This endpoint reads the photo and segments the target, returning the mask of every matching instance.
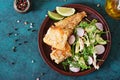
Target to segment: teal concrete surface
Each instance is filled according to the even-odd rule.
[[[105,0],[31,0],[32,4],[31,6],[31,10],[27,13],[23,14],[21,14],[15,11],[13,7],[13,1],[15,0],[0,0],[0,80],[38,80],[39,77],[39,80],[120,80],[120,21],[115,20],[109,17],[106,13],[104,9]],[[56,72],[49,67],[43,60],[39,52],[37,38],[38,40],[38,33],[40,26],[45,18],[45,14],[46,15],[48,10],[54,10],[56,6],[61,6],[65,4],[71,4],[69,3],[74,3],[87,5],[96,10],[104,17],[108,24],[111,32],[112,38],[112,43],[111,50],[106,61],[104,63],[99,70],[84,76],[78,76],[76,77],[72,76],[68,76],[62,75]],[[31,23],[33,23],[33,28],[29,30],[30,24]],[[24,23],[26,20],[28,23],[26,26]],[[97,4],[100,4],[100,7],[97,7]],[[21,22],[17,23],[17,21],[18,20]]]

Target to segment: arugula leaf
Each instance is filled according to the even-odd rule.
[[[87,26],[89,27],[85,27],[85,31],[88,33],[97,31],[96,30],[96,26],[92,25]]]
[[[103,45],[107,44],[107,40],[106,42],[98,33],[96,36],[96,40],[98,44],[102,44]]]
[[[80,57],[78,63],[79,63],[79,67],[80,67],[82,71],[89,68],[86,64],[85,61],[83,57]]]
[[[90,56],[92,56],[94,52],[95,53],[96,52],[95,47],[92,43],[89,47],[86,48],[88,49],[86,49]]]
[[[79,27],[83,28],[84,30],[84,28],[89,26],[89,25],[86,21],[82,21],[79,25]]]
[[[88,46],[90,45],[90,41],[88,36],[86,32],[84,35],[84,37],[82,37],[82,38],[84,42],[84,45],[85,43],[87,47]]]
[[[94,24],[98,22],[96,21],[98,20],[94,19],[89,23],[92,25],[96,25]]]
[[[91,68],[92,67],[87,64],[88,62],[88,56],[91,56],[95,58],[96,60],[95,52],[96,54],[95,45],[100,44],[105,45],[103,44],[107,44],[107,41],[105,40],[101,37],[103,33],[104,34],[108,32],[101,31],[97,28],[95,24],[97,21],[96,19],[91,20],[93,21],[87,20],[89,21],[84,21],[80,22],[80,24],[76,26],[76,28],[75,27],[73,34],[74,34],[76,38],[75,41],[71,46],[71,50],[72,56],[68,58],[63,62],[62,63],[62,64],[65,70],[66,68],[67,70],[67,66],[73,65],[71,66],[80,68],[81,71]],[[80,27],[84,29],[85,31],[85,32],[84,36],[80,37],[77,36],[77,31],[76,29],[77,28]],[[81,51],[81,46],[80,46],[81,44],[80,39],[84,41],[83,42],[84,46],[82,50]],[[93,65],[95,68],[94,64],[96,64],[96,61]]]

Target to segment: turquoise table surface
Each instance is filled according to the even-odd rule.
[[[31,0],[32,4],[31,9],[28,13],[24,14],[21,14],[15,11],[13,7],[13,1],[15,0],[0,0],[0,80],[120,80],[120,21],[115,20],[109,17],[106,13],[104,9],[105,0]],[[84,76],[68,76],[62,75],[58,73],[49,67],[43,60],[39,52],[38,47],[38,40],[37,42],[38,37],[38,33],[40,26],[45,18],[45,14],[46,15],[48,10],[54,10],[56,6],[61,6],[65,4],[69,4],[71,3],[84,4],[96,10],[104,17],[108,24],[111,32],[112,40],[112,44],[110,52],[107,59],[106,60],[99,70],[97,70],[94,72]],[[33,23],[33,28],[28,28],[30,27],[30,23]],[[29,22],[25,26],[24,22]],[[99,8],[96,4],[100,4]]]

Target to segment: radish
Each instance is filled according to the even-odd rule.
[[[88,61],[87,59],[88,65],[91,65],[93,62],[93,60],[91,56],[88,56]]]
[[[73,35],[71,35],[68,40],[69,44],[72,45],[75,41],[75,36]]]
[[[75,72],[79,72],[80,70],[80,68],[76,67],[75,67],[70,64],[69,69],[71,70],[69,71]]]
[[[95,48],[97,53],[95,53],[99,55],[104,53],[105,49],[106,48],[102,45],[96,45]]]
[[[75,29],[77,30],[77,34],[80,38],[81,37],[84,35],[84,29],[80,28]]]
[[[97,23],[95,24],[98,29],[102,31],[103,31],[103,27],[102,23]]]

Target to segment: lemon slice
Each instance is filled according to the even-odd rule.
[[[56,20],[60,20],[64,18],[64,17],[54,12],[48,11],[48,15],[51,19]]]
[[[74,8],[62,7],[56,7],[56,9],[57,13],[63,16],[70,16],[74,14],[75,13],[75,9]]]

